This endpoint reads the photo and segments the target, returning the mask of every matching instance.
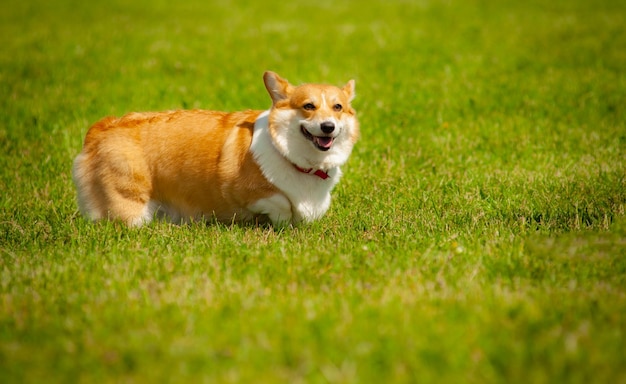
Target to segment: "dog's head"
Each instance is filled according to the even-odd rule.
[[[294,86],[276,74],[268,71],[264,75],[264,82],[273,102],[269,117],[269,131],[275,146],[283,156],[301,168],[310,168],[329,169],[345,164],[359,135],[359,128],[355,111],[350,104],[354,97],[355,81],[351,80],[342,88],[329,85],[309,84]]]

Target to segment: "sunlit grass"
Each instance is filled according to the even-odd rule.
[[[626,132],[624,109],[626,102],[625,8],[623,2],[375,2],[255,3],[159,2],[47,3],[33,0],[9,5],[0,16],[0,106],[0,382],[132,381],[309,382],[616,382],[625,381],[626,281]],[[113,223],[90,224],[78,216],[69,169],[89,125],[105,115],[120,115],[130,111],[199,108],[231,110],[268,108],[270,103],[260,76],[270,68],[292,81],[342,84],[354,77],[362,133],[327,216],[312,225],[281,230],[207,223],[176,226],[158,222],[136,231]]]

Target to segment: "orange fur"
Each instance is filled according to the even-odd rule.
[[[248,150],[252,137],[254,122],[260,111],[228,113],[195,110],[155,113],[132,113],[119,119],[108,117],[93,125],[87,134],[81,160],[76,163],[76,173],[85,175],[84,184],[89,185],[89,199],[94,202],[96,215],[93,219],[110,217],[119,218],[131,225],[134,218],[141,216],[145,205],[151,198],[167,205],[176,206],[184,217],[198,217],[204,214],[213,215],[219,220],[249,220],[244,207],[261,198],[269,196],[277,191],[264,177]]]

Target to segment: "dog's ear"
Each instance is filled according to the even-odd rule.
[[[289,97],[293,90],[293,86],[285,79],[281,78],[278,74],[270,71],[266,71],[263,77],[265,86],[269,93],[272,99],[274,104]]]
[[[349,80],[347,84],[342,88],[343,92],[347,95],[349,102],[353,102],[352,101],[355,97],[355,81],[353,80]]]

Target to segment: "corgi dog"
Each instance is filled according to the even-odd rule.
[[[72,173],[77,190],[79,210],[87,218],[94,221],[102,219],[120,220],[130,226],[141,226],[156,218],[162,218],[178,224],[208,218],[227,223],[241,222],[264,223],[268,221],[275,226],[295,225],[320,219],[329,208],[332,190],[342,175],[340,168],[347,160],[359,136],[359,124],[351,103],[355,95],[355,83],[352,79],[343,87],[318,84],[293,85],[275,73],[267,71],[262,79],[272,100],[271,109],[264,111],[251,110],[231,113],[201,110],[184,110],[163,112],[131,113],[119,118],[107,117],[92,125],[86,135],[82,152],[75,158]]]

